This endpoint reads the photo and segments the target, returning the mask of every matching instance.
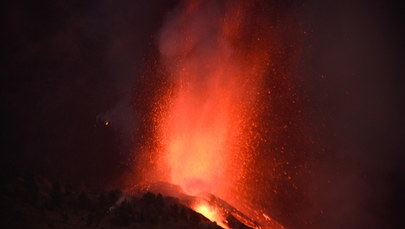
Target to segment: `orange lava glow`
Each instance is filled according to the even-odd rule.
[[[277,75],[275,67],[283,54],[273,44],[281,38],[273,34],[274,28],[261,17],[266,17],[266,9],[262,9],[259,1],[216,1],[190,0],[183,1],[168,17],[161,31],[159,42],[160,57],[156,67],[163,79],[153,104],[149,125],[144,127],[150,129],[151,135],[143,150],[147,151],[139,161],[143,181],[164,181],[178,185],[189,195],[198,195],[204,193],[211,193],[228,202],[250,217],[263,214],[248,196],[261,200],[262,196],[257,196],[255,185],[261,178],[267,182],[272,179],[271,172],[272,160],[260,165],[268,168],[267,176],[255,171],[254,162],[257,158],[259,142],[267,142],[272,135],[257,132],[261,125],[261,115],[268,110],[268,104],[264,104],[263,99],[277,93],[278,88],[269,88],[266,79],[269,74]],[[196,205],[194,209],[214,221],[219,221],[215,210],[206,205]],[[283,123],[282,131],[287,129]]]
[[[158,128],[158,137],[161,145],[157,156],[163,160],[161,166],[167,169],[167,177],[162,178],[172,183],[179,185],[189,194],[194,195],[207,192],[222,196],[229,195],[228,191],[238,182],[242,181],[245,175],[244,167],[249,165],[249,155],[247,151],[252,137],[249,131],[249,125],[254,125],[256,98],[260,83],[270,59],[266,49],[266,42],[262,42],[260,34],[256,34],[250,46],[239,44],[239,40],[247,34],[241,34],[245,15],[244,7],[247,5],[242,3],[223,6],[226,12],[220,12],[202,1],[186,1],[185,11],[167,25],[167,29],[162,32],[160,47],[165,66],[169,72],[173,85],[168,96],[163,98],[165,104],[170,104],[160,120]],[[204,15],[213,15],[209,19]]]
[[[200,202],[191,207],[195,210],[195,211],[203,215],[210,220],[217,223],[219,225],[224,228],[228,228],[225,224],[221,223],[225,220],[221,214],[214,208],[207,203],[205,202]]]

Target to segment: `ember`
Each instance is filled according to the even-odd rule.
[[[226,4],[215,1],[187,1],[178,9],[182,12],[167,23],[162,32],[160,42],[160,48],[164,66],[169,72],[173,84],[168,96],[163,97],[161,103],[169,104],[168,109],[162,112],[158,126],[157,134],[160,145],[159,151],[155,156],[161,159],[160,167],[167,171],[167,176],[160,179],[179,185],[188,193],[194,195],[203,192],[208,192],[223,196],[230,195],[229,191],[238,182],[242,182],[250,159],[248,149],[253,136],[248,130],[250,125],[255,125],[254,119],[257,114],[256,96],[259,91],[260,82],[270,58],[267,52],[267,42],[255,39],[262,34],[255,34],[249,47],[238,43],[248,34],[244,34],[243,28],[247,19],[247,9],[250,5],[245,2]]]
[[[188,195],[197,196],[206,193],[210,193],[223,199],[254,220],[266,222],[272,220],[254,207],[245,197],[249,194],[246,190],[250,177],[258,141],[264,141],[265,136],[261,136],[257,132],[263,107],[259,100],[262,95],[270,95],[270,90],[263,86],[264,78],[273,64],[272,49],[274,39],[265,20],[261,21],[260,16],[254,13],[261,5],[259,1],[206,1],[193,0],[181,2],[180,6],[169,16],[161,32],[159,42],[161,68],[167,78],[167,83],[155,105],[153,116],[153,140],[148,143],[154,145],[145,158],[153,165],[147,170],[141,170],[145,181],[163,181],[180,186]],[[213,206],[204,204],[194,206],[195,210],[214,220],[225,216],[218,215]]]

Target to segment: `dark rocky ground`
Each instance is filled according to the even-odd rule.
[[[210,221],[202,215],[179,203],[177,199],[159,194],[147,193],[140,197],[126,196],[119,190],[97,191],[58,182],[53,182],[41,177],[20,177],[1,185],[0,194],[0,228],[32,229],[37,228],[96,228],[100,229],[123,228],[203,228],[207,229],[222,228]]]

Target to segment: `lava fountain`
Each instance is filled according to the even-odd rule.
[[[203,192],[208,192],[223,196],[229,195],[228,191],[238,183],[243,181],[245,171],[244,167],[249,165],[249,148],[252,137],[248,126],[254,124],[254,119],[257,111],[256,96],[260,86],[261,79],[266,71],[270,58],[266,50],[266,41],[261,42],[263,34],[244,34],[247,18],[246,9],[250,5],[243,2],[228,4],[222,1],[184,1],[176,13],[170,16],[162,31],[159,42],[162,60],[165,68],[169,73],[172,86],[168,95],[162,99],[168,105],[168,109],[164,111],[160,120],[157,132],[161,147],[156,156],[161,159],[163,169],[167,171],[162,179],[181,186],[188,193],[194,195]],[[251,40],[248,45],[242,42],[245,38]]]
[[[262,95],[270,93],[263,84],[273,62],[272,52],[275,38],[270,29],[271,25],[261,18],[264,14],[260,1],[189,0],[180,2],[179,6],[168,15],[159,37],[160,59],[156,68],[160,70],[165,82],[159,92],[153,104],[151,121],[148,128],[152,129],[148,149],[141,163],[144,168],[141,172],[144,181],[163,181],[180,186],[187,195],[195,196],[210,193],[230,203],[243,213],[256,220],[260,217],[271,220],[267,215],[259,211],[243,197],[248,195],[246,187],[251,179],[250,168],[255,157],[258,143],[266,136],[260,136],[255,130],[259,124],[259,118],[265,105],[259,99]],[[217,221],[218,215],[212,205],[195,204],[194,209],[212,219]],[[145,161],[149,161],[146,167]]]

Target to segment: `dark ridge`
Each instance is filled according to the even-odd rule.
[[[120,190],[91,190],[84,187],[79,187],[69,184],[63,184],[59,182],[52,182],[45,178],[37,176],[20,176],[0,186],[0,213],[2,217],[0,228],[27,228],[31,229],[54,228],[173,228],[190,228],[221,229],[216,223],[209,220],[202,215],[183,205],[175,198],[147,192],[142,196],[138,197],[126,195]]]

